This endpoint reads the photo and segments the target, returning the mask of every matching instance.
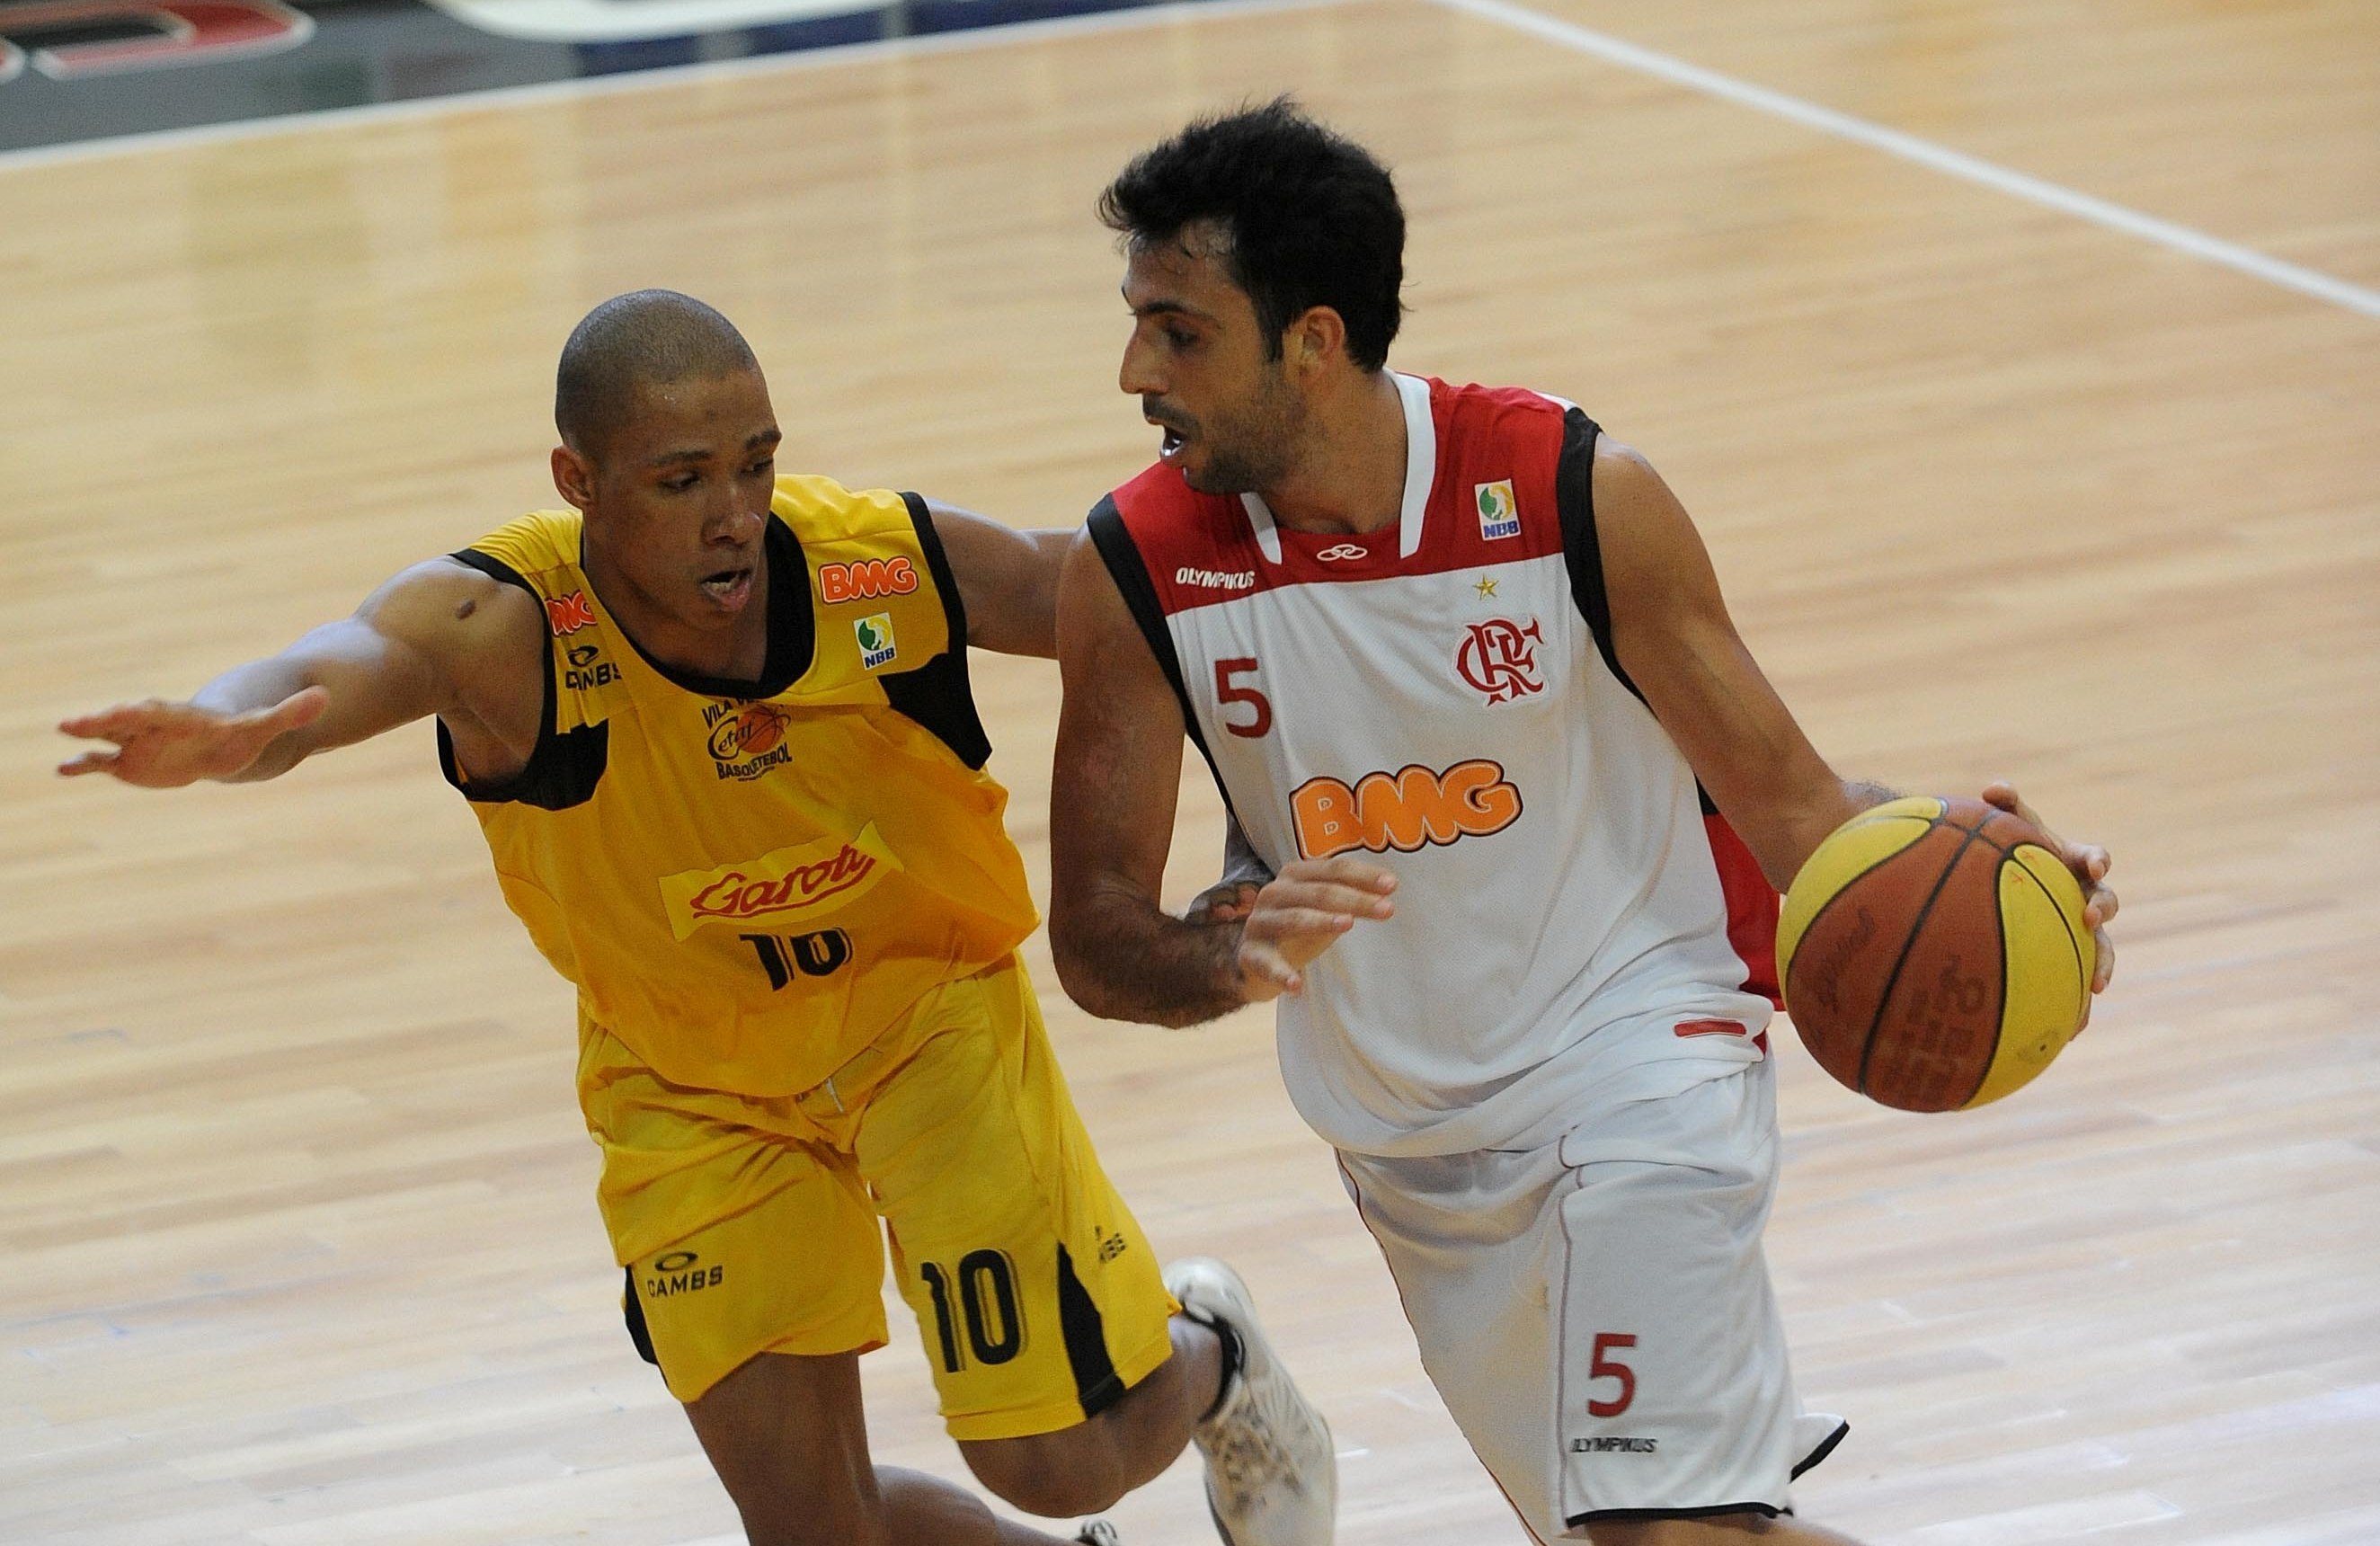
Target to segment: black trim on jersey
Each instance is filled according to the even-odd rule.
[[[658,1369],[660,1365],[637,1291],[635,1271],[633,1267],[625,1268],[625,1283],[623,1303],[624,1317],[628,1333],[638,1353],[644,1360]]]
[[[664,663],[650,654],[630,635],[627,642],[665,680],[689,692],[709,697],[754,701],[778,697],[810,669],[815,654],[816,620],[809,602],[810,585],[808,566],[796,535],[783,519],[772,515],[764,532],[763,557],[768,578],[767,646],[759,679],[750,681],[711,676]]]
[[[1623,1521],[1708,1517],[1735,1513],[1756,1513],[1771,1518],[1792,1514],[1791,1506],[1782,1509],[1756,1502],[1691,1508],[1665,1509],[1652,1508],[1595,1511],[1565,1518],[1565,1528],[1578,1528],[1598,1521]],[[1789,1479],[1796,1479],[1829,1457],[1850,1431],[1849,1422],[1840,1422],[1830,1434],[1807,1455],[1791,1468]]]
[[[1789,1479],[1797,1479],[1806,1472],[1828,1459],[1851,1431],[1849,1421],[1843,1421],[1812,1452],[1791,1469]]]
[[[1572,1529],[1585,1528],[1597,1522],[1645,1521],[1670,1519],[1694,1519],[1748,1513],[1774,1518],[1791,1511],[1760,1503],[1747,1502],[1694,1508],[1645,1508],[1598,1510],[1565,1517],[1565,1528]]]
[[[1180,662],[1159,597],[1143,558],[1111,496],[1102,497],[1087,517],[1087,528],[1122,596],[1181,704],[1187,733],[1204,755],[1207,748],[1182,675]]]
[[[924,558],[942,603],[950,635],[949,650],[913,670],[881,676],[880,682],[892,708],[934,735],[970,769],[981,770],[992,750],[972,696],[967,662],[967,624],[963,596],[925,500],[914,493],[901,494],[908,509]]]
[[[538,740],[525,766],[512,777],[500,781],[467,782],[456,760],[450,734],[443,719],[436,723],[437,748],[442,772],[452,785],[476,803],[519,803],[548,810],[568,810],[590,800],[607,767],[609,724],[586,725],[566,733],[558,733],[558,687],[551,639],[541,633],[540,645],[544,659],[543,701]],[[472,548],[449,554],[456,561],[499,581],[524,590],[543,606],[543,599],[522,575],[493,556]]]
[[[1058,1251],[1057,1295],[1062,1339],[1085,1418],[1095,1417],[1119,1400],[1127,1389],[1115,1369],[1105,1343],[1103,1318],[1075,1272],[1070,1254],[1062,1244]]]
[[[1592,471],[1600,428],[1581,410],[1573,407],[1565,413],[1563,444],[1559,456],[1555,481],[1558,511],[1562,531],[1564,556],[1574,603],[1587,624],[1604,661],[1616,678],[1642,701],[1644,698],[1621,664],[1611,638],[1611,619],[1593,505]]]
[[[1123,598],[1178,700],[1186,734],[1207,763],[1228,813],[1235,822],[1236,811],[1188,695],[1178,655],[1159,597],[1143,558],[1111,494],[1101,499],[1086,518],[1087,530]]]

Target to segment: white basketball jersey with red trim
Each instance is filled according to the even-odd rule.
[[[1308,968],[1305,992],[1280,1002],[1279,1049],[1289,1092],[1311,1126],[1339,1148],[1382,1155],[1439,1154],[1549,1141],[1598,1106],[1676,1090],[1765,1056],[1777,899],[1739,839],[1708,808],[1684,759],[1626,680],[1611,653],[1589,484],[1597,427],[1574,407],[1536,394],[1397,377],[1409,428],[1405,495],[1399,524],[1365,536],[1315,535],[1277,527],[1260,498],[1199,495],[1159,463],[1093,511],[1092,536],[1182,698],[1186,719],[1253,846],[1269,866],[1346,853],[1397,872],[1394,919],[1361,921]]]

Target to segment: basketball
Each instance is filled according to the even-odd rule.
[[[1783,905],[1777,947],[1787,1009],[1806,1049],[1837,1081],[1888,1106],[1913,1112],[1961,1111],[1997,1101],[2035,1078],[2080,1029],[2095,961],[2080,886],[2039,830],[2021,818],[1977,799],[1912,796],[1865,810],[1828,836],[1795,876]]]

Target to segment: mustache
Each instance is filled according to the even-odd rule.
[[[1186,435],[1196,430],[1196,420],[1167,409],[1161,399],[1144,396],[1142,400],[1144,417],[1152,422]]]

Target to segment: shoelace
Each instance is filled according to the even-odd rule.
[[[1208,1453],[1215,1477],[1232,1493],[1235,1503],[1279,1479],[1297,1480],[1297,1468],[1285,1443],[1286,1431],[1303,1423],[1304,1416],[1286,1389],[1268,1381],[1262,1395],[1244,1373],[1240,1387],[1216,1422]]]

